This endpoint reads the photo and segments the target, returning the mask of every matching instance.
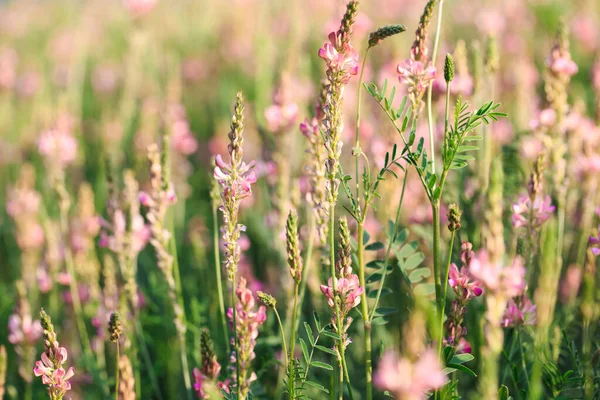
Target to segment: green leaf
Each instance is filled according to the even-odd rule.
[[[474,371],[467,367],[461,364],[448,364],[447,367],[453,369],[462,371],[472,376],[473,377],[477,377],[477,375]]]
[[[380,316],[372,319],[371,324],[371,325],[375,326],[388,324],[389,320],[387,316]]]
[[[458,147],[456,151],[460,153],[460,152],[473,151],[479,150],[479,148],[478,146],[470,145],[462,145]]]
[[[415,295],[424,296],[428,296],[434,293],[435,291],[435,285],[432,283],[421,283],[423,284],[418,284],[414,289],[414,293]]]
[[[402,269],[405,270],[411,270],[420,265],[425,258],[424,254],[420,252],[417,252],[406,259],[402,265]]]
[[[306,343],[305,342],[301,337],[300,339],[299,339],[305,363],[309,364],[308,363],[309,359],[309,355]]]
[[[463,354],[458,354],[453,357],[450,361],[450,363],[457,364],[462,364],[466,362],[470,361],[474,359],[474,355],[467,353],[461,353]]]
[[[512,398],[509,393],[508,387],[502,384],[498,391],[498,396],[499,400],[511,400]]]
[[[370,236],[368,232],[366,231],[364,231],[363,240],[363,245],[366,245],[370,239]]]
[[[317,383],[310,381],[309,382],[308,380],[303,383],[308,386],[321,391],[328,394],[330,392],[325,387]]]
[[[420,268],[416,269],[410,273],[409,278],[412,283],[416,283],[421,281],[426,278],[428,278],[431,274],[431,270],[426,267],[422,267],[424,268]]]
[[[413,241],[409,243],[408,243],[403,246],[397,251],[395,251],[396,257],[399,259],[403,259],[407,257],[411,254],[415,252],[415,251],[418,247],[418,243],[417,241]]]
[[[314,346],[315,344],[315,340],[313,335],[312,330],[310,326],[307,322],[304,322],[304,326],[307,334],[307,336],[311,345]]]
[[[317,331],[321,331],[321,325],[319,316],[316,311],[313,311],[313,318],[315,322],[315,325],[317,329]]]
[[[331,331],[330,331],[324,330],[326,331],[321,332],[321,335],[329,337],[335,340],[341,340],[341,337],[337,334]]]
[[[333,367],[330,365],[326,363],[318,361],[313,361],[310,365],[315,367],[324,369],[328,370],[333,371]]]
[[[315,345],[315,349],[316,348],[324,352],[332,355],[337,356],[337,353],[333,350],[324,346],[320,345]]]
[[[381,242],[375,242],[370,244],[365,247],[365,250],[370,251],[376,251],[380,250],[384,248],[384,244]]]

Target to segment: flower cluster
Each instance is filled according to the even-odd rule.
[[[525,270],[521,258],[515,257],[512,264],[504,267],[501,261],[495,262],[490,261],[487,252],[480,250],[468,265],[468,271],[469,275],[480,282],[489,292],[500,293],[507,298],[511,298],[522,294],[526,286],[525,275]]]
[[[329,41],[319,51],[319,56],[328,64],[326,73],[329,83],[327,87],[326,104],[323,110],[324,114],[323,125],[325,133],[325,148],[327,153],[325,162],[326,170],[328,201],[330,205],[336,203],[340,183],[336,177],[343,144],[341,138],[344,129],[342,113],[342,103],[344,87],[349,81],[352,75],[358,74],[358,53],[350,43],[350,38],[357,11],[358,1],[352,0],[348,5],[339,30],[329,34]]]
[[[221,229],[223,239],[225,246],[225,264],[229,280],[232,281],[235,275],[240,258],[241,250],[238,242],[241,232],[246,228],[238,222],[238,214],[241,200],[252,195],[251,187],[256,181],[256,176],[253,170],[254,162],[247,164],[243,161],[243,149],[244,109],[242,93],[238,93],[236,98],[229,136],[230,143],[228,147],[231,163],[226,163],[220,155],[216,155],[216,165],[214,171],[214,177],[221,187],[221,204],[220,209],[223,214],[224,223]]]
[[[443,371],[443,367],[434,349],[427,349],[421,355],[418,360],[412,361],[407,358],[399,358],[394,352],[388,352],[384,354],[374,378],[374,384],[382,390],[386,390],[392,393],[395,398],[405,400],[424,400],[429,398],[428,392],[442,387],[448,380],[446,375]]]
[[[274,91],[273,98],[273,103],[265,109],[264,114],[267,124],[267,128],[274,133],[282,133],[294,125],[299,112],[299,108],[297,104],[291,100],[289,93],[290,92],[289,88],[290,84],[288,75],[283,75],[280,86]]]
[[[470,345],[465,338],[467,332],[466,328],[463,324],[465,315],[467,310],[467,304],[475,297],[479,297],[483,293],[483,289],[478,281],[472,279],[470,275],[466,272],[467,268],[465,267],[472,257],[471,243],[465,242],[462,246],[463,269],[459,270],[456,264],[452,263],[449,270],[448,283],[453,289],[457,296],[453,302],[447,319],[445,323],[445,330],[448,336],[443,340],[446,345],[456,346],[457,353],[464,352],[470,352]]]
[[[56,127],[42,133],[38,142],[38,148],[40,153],[44,158],[49,166],[51,166],[62,169],[75,161],[77,154],[77,142],[71,131],[71,123],[66,119],[64,123],[59,120]]]
[[[353,320],[348,315],[352,309],[360,304],[364,288],[360,284],[358,276],[352,273],[352,266],[350,238],[347,222],[345,218],[340,218],[340,233],[339,256],[336,265],[336,278],[328,278],[328,284],[319,286],[322,292],[326,297],[328,305],[333,311],[331,320],[334,328],[341,338],[342,348],[344,349],[351,343],[351,339],[347,336],[347,331]]]
[[[528,196],[520,195],[516,203],[512,205],[513,214],[512,217],[512,223],[515,228],[523,227],[538,228],[546,221],[550,218],[556,207],[552,205],[550,196],[546,195],[545,197],[537,197],[533,200]]]
[[[207,392],[206,394],[207,385],[212,385],[217,378],[221,370],[221,366],[218,361],[214,352],[212,340],[209,332],[206,328],[201,331],[201,348],[200,348],[202,363],[201,369],[195,367],[193,371],[194,382],[194,389],[200,399],[210,398]]]
[[[133,370],[131,361],[127,355],[121,355],[118,361],[119,375],[119,400],[136,400],[135,383],[135,376]]]
[[[72,388],[69,379],[75,375],[72,366],[65,371],[63,365],[67,360],[67,351],[64,347],[60,347],[50,318],[42,308],[40,314],[41,324],[43,328],[44,342],[44,351],[41,356],[41,360],[36,362],[33,371],[35,376],[42,377],[43,384],[47,385],[50,398],[52,399],[61,400],[67,392]]]
[[[512,327],[526,325],[535,325],[536,321],[536,307],[526,295],[523,295],[509,300],[507,307],[502,318],[501,325],[504,327]]]
[[[256,339],[258,335],[258,327],[266,321],[266,308],[262,304],[257,310],[253,292],[246,287],[247,281],[242,277],[239,281],[235,291],[237,299],[235,318],[234,317],[233,309],[229,309],[227,314],[232,324],[236,324],[235,329],[237,337],[237,342],[236,357],[239,364],[239,375],[237,378],[241,398],[247,398],[250,385],[256,378],[256,374],[251,371],[251,362],[255,357],[254,348],[256,344]]]

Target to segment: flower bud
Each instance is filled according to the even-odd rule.
[[[459,207],[455,204],[451,204],[449,207],[449,210],[447,215],[448,219],[448,228],[450,232],[454,232],[460,229],[461,225],[460,221],[462,213]]]
[[[276,299],[272,296],[271,295],[261,291],[257,291],[257,295],[260,301],[266,306],[271,308],[275,308],[276,306]]]
[[[447,54],[445,59],[444,70],[444,76],[446,83],[450,83],[453,80],[455,71],[454,62],[452,56],[449,54]]]
[[[121,321],[120,316],[117,312],[113,312],[110,316],[108,331],[110,335],[110,340],[116,343],[119,339],[123,331],[123,329]]]

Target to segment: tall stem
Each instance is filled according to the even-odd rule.
[[[362,85],[363,75],[365,67],[368,54],[371,47],[372,46],[368,46],[364,56],[360,72],[358,84],[357,88],[357,108],[356,117],[355,148],[357,150],[361,148],[359,143],[360,137],[359,133],[361,112],[361,103]],[[356,200],[360,205],[360,190],[359,167],[359,162],[360,152],[358,151],[354,154],[355,160],[355,171],[356,193]]]
[[[372,400],[372,382],[371,337],[371,323],[369,319],[369,314],[366,290],[363,290],[361,297],[361,306],[363,319],[364,333],[365,359],[366,389],[366,400]],[[358,224],[357,243],[357,254],[359,278],[361,287],[365,288],[364,248],[363,239],[364,241],[364,217],[366,217],[367,207],[367,203],[365,206],[365,213],[362,219]]]
[[[236,389],[237,398],[241,400],[240,379],[239,350],[237,330],[237,314],[236,305],[235,282],[235,276],[234,274],[232,281],[231,301],[232,309],[233,320],[234,344],[236,368],[236,378],[237,382]]]
[[[350,400],[354,399],[349,376],[348,371],[347,364],[344,353],[342,353],[342,364],[345,378],[348,391]]]
[[[430,84],[428,88],[427,97],[427,104],[428,122],[430,145],[430,154],[432,166],[432,173],[436,174],[435,173],[435,154],[434,131],[434,124],[432,104],[432,85]],[[442,20],[443,14],[443,6],[444,0],[439,0],[437,26],[431,62],[434,67],[435,65],[441,31]]]
[[[116,381],[115,388],[115,400],[119,400],[119,378],[120,370],[119,366],[120,354],[120,347],[118,339],[116,342],[116,368],[115,377]]]
[[[519,326],[516,333],[517,333],[520,353],[522,366],[525,377],[526,385],[525,389],[527,390],[529,386],[529,376],[527,368],[526,361],[523,349],[522,338],[522,328]]]
[[[447,263],[445,267],[444,274],[443,273],[444,279],[441,283],[443,296],[442,295],[442,299],[441,312],[439,316],[440,340],[438,344],[438,354],[442,354],[443,341],[444,333],[444,323],[445,309],[447,301],[447,291],[449,274],[449,270],[452,258],[453,247],[455,236],[455,231],[451,231],[451,237],[449,247],[449,251]]]
[[[307,279],[310,275],[310,268],[312,265],[312,257],[314,246],[314,235],[316,227],[316,222],[314,217],[311,213],[310,219],[309,226],[308,244],[304,258],[304,266],[302,279],[300,284],[298,309],[302,311],[306,291],[307,283]],[[298,319],[292,327],[293,330],[298,330]]]
[[[295,399],[295,356],[294,358],[296,335],[296,329],[292,329],[290,344],[290,351],[288,364],[288,368],[291,373],[288,377],[289,397],[291,399]],[[292,314],[292,326],[295,327],[297,318],[297,309],[298,297],[299,285],[296,281],[294,292],[294,298]]]
[[[440,231],[439,208],[440,206],[439,201],[432,201],[433,223],[433,261],[436,298],[436,301],[438,317],[442,318],[443,309],[442,308],[442,300],[443,302],[442,294],[440,270]],[[437,339],[440,341],[437,348],[441,348],[441,343],[442,339],[441,336]]]
[[[279,314],[276,308],[273,308],[277,319],[280,330],[284,355],[286,364],[290,363],[289,362],[287,348],[284,330],[282,322]]]
[[[222,267],[220,259],[219,238],[218,217],[217,208],[213,208],[213,246],[215,270],[220,311],[221,313],[221,320],[222,328],[226,344],[227,352],[228,354],[230,351],[230,346],[226,318],[226,314],[223,291],[224,289],[222,282],[222,273],[221,271]]]

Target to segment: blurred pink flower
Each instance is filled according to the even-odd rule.
[[[411,57],[397,66],[397,71],[399,75],[399,79],[401,83],[407,83],[409,86],[409,91],[418,93],[422,93],[435,78],[436,74],[436,68],[433,66],[427,66],[422,62],[413,60]]]
[[[557,56],[553,55],[547,60],[547,64],[552,71],[557,74],[564,75],[569,77],[575,75],[578,71],[578,67],[576,63],[570,58],[570,55],[566,56]]]
[[[15,345],[23,343],[30,345],[34,344],[41,338],[43,330],[39,320],[33,320],[29,314],[23,316],[16,314],[12,314],[9,318],[8,327],[9,331],[8,340],[11,344]]]
[[[433,349],[427,349],[415,363],[406,358],[399,358],[392,352],[387,352],[383,357],[375,374],[373,381],[376,386],[380,389],[390,391],[397,399],[408,400],[424,400],[429,398],[428,392],[440,388],[445,385],[448,380],[443,371],[443,367],[436,353]]]
[[[131,13],[135,15],[141,15],[149,13],[157,4],[158,0],[123,0],[123,3],[126,9]]]
[[[501,323],[502,327],[512,327],[526,325],[536,325],[536,307],[526,295],[523,295],[516,299],[510,299],[504,312]]]
[[[513,214],[512,217],[512,223],[515,228],[526,227],[537,229],[546,221],[550,218],[555,209],[555,206],[551,205],[551,198],[547,194],[545,197],[537,196],[532,204],[531,198],[527,195],[520,195],[516,203],[512,205]]]
[[[107,94],[112,93],[116,88],[119,82],[119,77],[117,69],[114,66],[106,64],[98,65],[94,70],[92,76],[92,86],[96,93]]]
[[[501,262],[491,262],[486,251],[480,250],[472,259],[468,266],[468,272],[473,278],[478,280],[490,292],[499,292],[508,297],[514,297],[522,294],[526,286],[525,275],[525,269],[520,257],[515,257],[512,264],[508,266],[503,266]]]
[[[266,108],[264,113],[267,123],[267,128],[272,132],[278,132],[287,129],[293,125],[298,115],[298,108],[297,104],[293,103],[292,104],[280,105],[274,104]]]
[[[61,168],[63,168],[75,161],[77,153],[77,142],[70,132],[60,129],[52,129],[42,133],[38,142],[38,148],[40,153],[48,162]]]
[[[580,287],[582,276],[582,268],[576,265],[572,265],[567,269],[566,273],[560,283],[560,299],[563,304],[567,304],[573,301],[576,297]]]
[[[592,253],[596,256],[600,255],[600,224],[598,227],[598,237],[590,236],[589,239],[589,245],[590,243]]]
[[[248,164],[242,161],[236,171],[233,170],[231,164],[225,162],[220,154],[215,157],[216,165],[214,171],[214,176],[227,193],[227,196],[231,196],[239,200],[248,197],[252,194],[250,186],[256,182],[256,177],[255,173],[252,169],[255,163],[252,161]]]

